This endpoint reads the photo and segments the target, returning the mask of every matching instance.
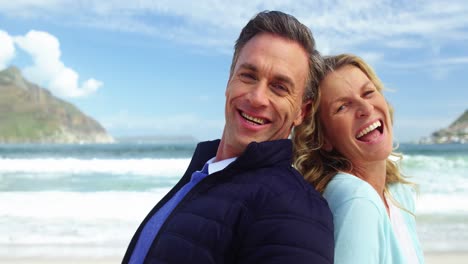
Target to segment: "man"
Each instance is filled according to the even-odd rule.
[[[292,144],[288,137],[293,127],[301,124],[312,96],[310,78],[320,72],[321,60],[314,43],[310,30],[291,16],[277,11],[259,13],[245,26],[237,40],[229,79],[226,90],[225,118],[226,122],[221,140],[199,143],[187,171],[181,180],[155,207],[145,219],[133,237],[123,261],[127,263],[333,263],[333,226],[331,213],[325,201],[303,178],[291,165],[292,155]]]

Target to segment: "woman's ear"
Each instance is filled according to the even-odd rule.
[[[304,120],[311,110],[311,100],[307,100],[306,102],[302,103],[300,111],[293,122],[293,125],[294,127],[300,125]]]
[[[328,152],[331,152],[333,150],[333,146],[332,145],[329,141],[329,140],[325,138],[324,141],[324,145],[323,143],[322,149]]]

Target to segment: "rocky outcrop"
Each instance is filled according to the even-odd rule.
[[[464,144],[468,143],[468,110],[464,110],[466,111],[449,126],[449,127],[433,132],[430,137],[421,139],[420,143],[427,143],[431,144],[435,143],[437,144],[456,143],[460,143]]]
[[[28,81],[22,76],[20,71],[15,67],[11,67],[3,71],[0,71],[0,143],[109,143],[115,141],[98,122],[83,113],[73,105],[51,94],[50,91]]]

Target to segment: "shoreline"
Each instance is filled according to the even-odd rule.
[[[68,257],[62,256],[64,257],[16,257],[18,258],[12,257],[0,257],[0,263],[19,264],[60,264],[64,263],[71,264],[114,264],[121,263],[122,259],[121,257],[89,257],[90,258],[82,257],[74,257],[72,256]]]
[[[123,258],[115,256],[103,257],[67,257],[66,256],[62,257],[0,257],[0,263],[19,264],[57,264],[61,263],[74,264],[110,264],[121,263],[122,259]],[[428,252],[424,254],[425,262],[427,264],[461,264],[468,263],[468,251],[464,251],[460,252]]]

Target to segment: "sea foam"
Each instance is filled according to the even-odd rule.
[[[97,173],[122,174],[134,174],[151,176],[166,175],[182,175],[191,160],[186,158],[177,159],[173,158],[163,159],[152,159],[148,158],[140,159],[87,159],[65,158],[56,159],[50,158],[44,159],[0,159],[0,174],[5,173],[47,173],[64,174],[62,173],[77,174],[84,173],[88,174]]]

